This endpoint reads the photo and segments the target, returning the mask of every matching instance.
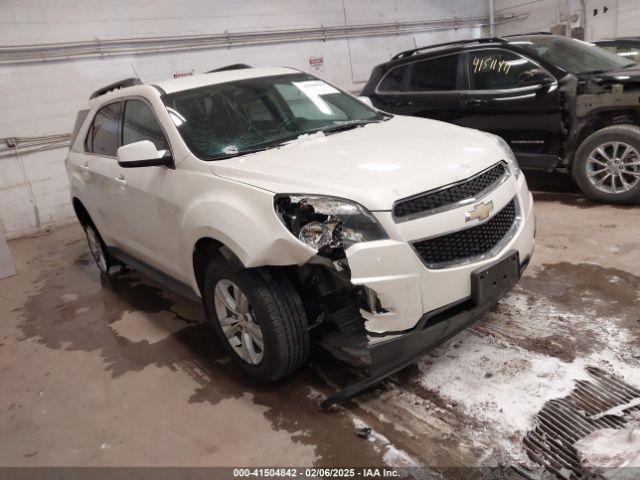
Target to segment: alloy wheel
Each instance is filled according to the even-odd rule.
[[[214,301],[217,317],[226,339],[238,356],[251,365],[257,365],[262,361],[264,350],[263,331],[255,319],[249,300],[242,290],[232,281],[225,279],[220,279],[214,287]]]
[[[601,191],[610,194],[623,193],[632,189],[640,183],[640,156],[637,150],[627,143],[615,141],[601,144],[591,152],[586,162],[587,176],[592,185]]]
[[[107,262],[102,245],[95,231],[91,226],[87,226],[85,229],[87,239],[90,251],[99,269],[103,272],[107,273]]]

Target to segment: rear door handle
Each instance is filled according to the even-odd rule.
[[[123,174],[120,174],[115,180],[119,183],[124,186],[127,183],[125,178]]]
[[[467,99],[463,101],[463,105],[473,107],[486,105],[489,102],[485,99],[479,98],[470,98],[472,99]]]
[[[89,167],[88,162],[85,162],[79,166],[84,170],[87,171],[89,170]]]
[[[396,106],[401,107],[410,107],[415,105],[415,102],[412,100],[399,100],[396,102]]]

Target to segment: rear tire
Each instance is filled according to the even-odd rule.
[[[640,127],[625,124],[607,127],[597,131],[585,139],[577,149],[573,166],[573,175],[576,182],[586,196],[591,199],[601,202],[612,203],[631,203],[640,201]]]
[[[308,359],[310,344],[307,319],[299,294],[289,279],[280,272],[264,268],[239,270],[230,265],[221,255],[211,260],[206,270],[203,293],[203,302],[207,319],[215,330],[234,363],[250,376],[273,382],[280,380],[297,370]]]

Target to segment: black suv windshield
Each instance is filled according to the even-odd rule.
[[[509,43],[515,45],[536,55],[554,65],[574,74],[597,73],[602,73],[635,65],[627,59],[604,50],[589,43],[565,37],[545,35],[531,36],[513,37],[509,39]]]
[[[204,160],[221,159],[274,147],[295,139],[304,134],[320,131],[337,132],[369,123],[383,120],[384,116],[345,93],[309,74],[301,73],[261,77],[212,85],[164,95],[163,101],[181,136],[194,154]]]

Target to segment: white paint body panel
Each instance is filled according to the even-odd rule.
[[[374,213],[390,239],[356,244],[346,250],[353,285],[366,285],[375,291],[387,312],[381,315],[363,312],[369,332],[392,332],[413,328],[424,313],[470,296],[470,272],[515,247],[523,260],[531,255],[534,244],[534,219],[532,199],[522,175],[518,180],[512,175],[483,200],[494,202],[493,216],[515,196],[523,219],[516,234],[492,259],[433,271],[425,267],[409,242],[474,226],[465,223],[466,206],[397,224],[389,211],[397,200],[468,178],[506,158],[495,137],[473,130],[429,120],[397,116],[387,121],[330,135],[317,134],[268,151],[212,162],[199,161],[187,148],[162,104],[158,90],[149,86],[136,86],[109,93],[91,101],[91,110],[69,154],[67,165],[72,195],[85,205],[107,244],[119,248],[199,292],[193,268],[193,250],[198,240],[209,236],[227,246],[246,267],[303,265],[317,252],[293,236],[276,215],[273,204],[275,193],[294,193],[339,196],[357,202]],[[169,142],[176,165],[175,171],[162,167],[123,169],[114,158],[88,155],[83,152],[83,141],[96,110],[110,101],[128,97],[145,98],[153,108]],[[230,77],[279,74],[283,69],[258,69],[210,74],[211,83]],[[204,80],[196,77],[165,82],[162,89],[193,88]],[[110,181],[123,176],[127,182]]]

